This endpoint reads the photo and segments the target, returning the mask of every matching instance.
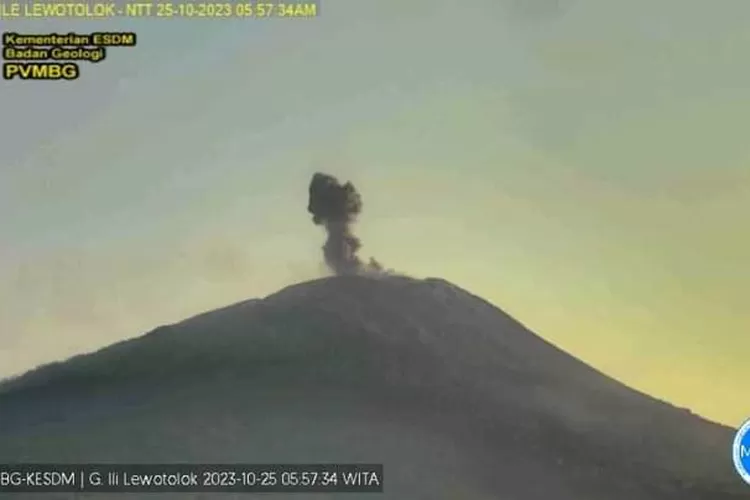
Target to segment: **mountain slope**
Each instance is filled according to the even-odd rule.
[[[148,334],[63,363],[43,367],[0,386],[0,461],[131,462],[384,462],[387,499],[483,499],[726,500],[750,497],[733,474],[729,456],[732,431],[632,390],[557,349],[490,304],[442,280],[416,280],[400,277],[334,277],[292,286],[262,300],[244,302],[154,330]]]

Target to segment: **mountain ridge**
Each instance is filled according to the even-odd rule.
[[[561,469],[565,480],[601,491],[611,482],[623,491],[613,498],[629,498],[628,487],[641,488],[644,498],[735,499],[740,494],[728,460],[731,429],[709,421],[633,389],[583,363],[537,335],[494,305],[442,279],[419,280],[397,276],[340,276],[292,285],[262,299],[244,301],[151,330],[146,334],[61,363],[41,367],[0,385],[0,415],[16,429],[32,429],[74,421],[96,425],[102,418],[116,418],[110,392],[132,407],[130,415],[158,406],[163,395],[205,391],[205,406],[220,408],[227,404],[221,388],[240,387],[277,403],[284,394],[326,394],[327,401],[357,401],[387,415],[400,415],[414,427],[434,428],[476,448],[478,456],[528,456],[528,467],[541,464]],[[47,407],[48,401],[56,401],[57,409]],[[627,478],[618,480],[615,469]]]

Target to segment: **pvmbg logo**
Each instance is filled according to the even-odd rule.
[[[750,484],[750,419],[748,419],[739,429],[735,437],[733,445],[733,460],[737,472],[744,481]]]

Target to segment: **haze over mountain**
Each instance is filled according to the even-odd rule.
[[[611,500],[729,500],[749,497],[733,473],[729,455],[732,430],[633,390],[600,373],[548,343],[491,304],[443,280],[370,275],[333,277],[294,285],[262,300],[250,300],[156,329],[143,336],[56,364],[45,366],[0,385],[0,462],[328,462],[374,462],[385,464],[385,499]],[[162,498],[213,498],[209,495],[166,494]],[[43,498],[77,498],[60,494]],[[339,494],[333,498],[358,498]]]

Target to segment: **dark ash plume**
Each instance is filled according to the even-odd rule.
[[[357,253],[361,246],[361,242],[353,232],[353,225],[362,209],[362,198],[350,181],[342,185],[335,177],[321,173],[315,173],[309,187],[309,199],[308,210],[313,216],[313,223],[325,226],[328,237],[323,249],[325,260],[330,269],[337,275],[348,274],[356,274],[381,271],[381,266],[372,258],[369,263],[365,264],[358,258]]]

